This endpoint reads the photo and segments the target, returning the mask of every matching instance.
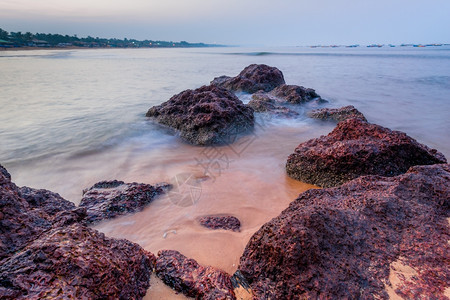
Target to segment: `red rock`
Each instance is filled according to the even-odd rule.
[[[38,190],[25,187],[19,188],[12,182],[9,174],[0,164],[0,299],[124,299],[141,299],[149,286],[149,279],[155,260],[153,255],[145,251],[137,245],[128,241],[111,239],[92,229],[87,228],[84,224],[85,208],[76,208],[74,204],[47,190]]]
[[[171,185],[165,184],[161,184],[154,186],[148,184],[138,183],[125,183],[122,181],[113,180],[115,181],[104,181],[97,183],[90,188],[83,191],[83,197],[79,206],[85,208],[87,212],[86,222],[93,223],[112,218],[129,213],[137,212],[142,210],[147,205],[157,196],[164,193]]]
[[[223,76],[215,78],[211,83],[212,84],[234,92],[239,91],[250,93],[254,93],[260,90],[267,92],[285,83],[283,74],[279,69],[262,64],[253,64],[248,66],[235,77],[231,77]]]
[[[182,293],[189,297],[193,297],[197,299],[209,299],[213,300],[220,299],[236,299],[233,291],[233,287],[229,275],[223,271],[212,267],[204,267],[200,265],[193,259],[189,259],[175,250],[163,250],[158,253],[156,261],[156,273],[159,278],[168,285],[177,291]]]
[[[254,121],[253,110],[242,103],[235,95],[228,91],[214,85],[209,86],[204,86],[195,90],[186,90],[160,105],[150,108],[145,116],[154,118],[158,122],[178,130],[182,139],[190,143],[197,145],[226,144],[228,143],[239,134],[245,133],[252,129],[254,125]]]
[[[65,227],[51,229],[40,236],[24,248],[1,261],[0,270],[0,299],[41,299],[45,298],[54,299],[141,299],[145,294],[149,286],[149,280],[155,258],[136,244],[123,240],[118,240],[107,238],[103,234],[79,224],[73,224]]]
[[[241,225],[240,220],[233,216],[204,216],[199,219],[199,224],[207,228],[215,230],[216,229],[220,229],[236,231],[240,231],[240,227]]]
[[[307,113],[309,117],[314,118],[325,120],[332,120],[340,122],[350,118],[358,118],[364,121],[367,121],[364,115],[353,106],[352,105],[339,108],[325,108],[313,110]]]
[[[441,153],[418,142],[404,133],[388,129],[375,124],[370,124],[359,119],[349,119],[339,123],[335,129],[329,134],[300,144],[288,158],[286,166],[287,174],[292,178],[323,187],[329,187],[336,186],[362,175],[396,176],[407,171],[409,167],[416,165],[427,165],[441,163],[446,163],[446,159]]]
[[[450,279],[448,260],[450,231],[447,220],[450,216],[450,164],[411,167],[406,174],[393,177],[366,176],[355,179],[339,187],[319,190],[310,190],[303,193],[280,215],[264,225],[252,236],[241,258],[239,269],[251,285],[255,299],[388,299],[387,286],[391,286],[396,294],[408,299],[445,299],[444,293]],[[400,261],[404,265],[415,270],[415,276],[409,278],[399,276],[400,284],[392,286],[388,279],[395,263]]]

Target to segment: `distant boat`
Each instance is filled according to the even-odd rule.
[[[423,47],[427,47],[424,45],[419,44],[417,45],[413,45],[413,47],[418,47],[422,48]]]
[[[349,48],[353,48],[361,46],[357,44],[353,45],[349,45],[345,47]]]
[[[383,45],[379,44],[373,44],[366,46],[369,47],[378,47],[379,48],[383,47]]]

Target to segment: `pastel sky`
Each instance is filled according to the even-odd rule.
[[[450,0],[37,0],[0,0],[0,28],[10,31],[57,33],[82,36],[147,39],[215,43],[235,45],[277,45],[288,46],[321,44],[422,43],[450,43]]]

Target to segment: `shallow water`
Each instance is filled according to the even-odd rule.
[[[156,254],[160,249],[175,249],[203,264],[213,265],[231,273],[236,270],[239,258],[249,238],[261,225],[277,215],[301,192],[312,187],[285,176],[284,165],[287,157],[299,143],[331,131],[336,124],[307,119],[304,112],[314,107],[314,103],[300,108],[300,118],[279,120],[257,116],[258,125],[253,133],[241,138],[232,145],[219,147],[196,147],[181,142],[173,132],[146,119],[145,112],[152,106],[160,103],[185,89],[198,87],[223,74],[233,76],[250,63],[265,63],[282,69],[287,83],[311,87],[331,102],[326,106],[335,107],[351,104],[363,112],[369,121],[407,133],[419,141],[437,149],[450,158],[450,47],[433,48],[331,49],[287,48],[259,49],[232,48],[188,49],[53,50],[0,52],[0,163],[8,169],[17,185],[49,189],[76,203],[81,200],[81,191],[99,181],[111,179],[149,183],[168,181],[182,183],[175,192],[155,200],[142,212],[98,224],[96,228],[111,236],[130,239]],[[201,228],[195,220],[205,214],[231,214],[242,220],[241,232],[213,231]],[[154,296],[167,293],[155,287],[149,293]],[[239,95],[245,101],[249,99],[246,95]]]

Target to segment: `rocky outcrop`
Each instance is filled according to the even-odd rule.
[[[450,216],[450,164],[412,167],[407,173],[396,177],[363,176],[336,188],[318,190],[312,189],[301,194],[286,210],[266,224],[252,236],[241,258],[239,269],[251,285],[255,299],[387,299],[395,295],[408,299],[445,299],[444,293],[450,279],[448,260],[450,231],[447,220]],[[402,273],[402,268],[414,276]]]
[[[215,78],[211,83],[212,84],[226,89],[233,92],[241,92],[254,93],[261,90],[267,92],[285,83],[283,74],[279,69],[262,64],[253,64],[248,66],[238,75],[234,77],[223,76]]]
[[[118,240],[106,238],[103,234],[77,223],[68,226],[53,228],[36,239],[24,248],[2,261],[0,268],[0,299],[41,299],[45,298],[84,299],[139,299],[144,296],[149,285],[149,281],[152,270],[152,263],[151,255],[145,251],[138,245],[125,240]]]
[[[279,101],[294,104],[299,104],[308,102],[314,100],[318,100],[322,98],[316,93],[314,89],[308,88],[304,88],[303,86],[291,85],[284,84],[277,87],[270,92],[270,94],[278,99]]]
[[[89,224],[112,218],[129,213],[139,212],[157,196],[164,193],[171,186],[168,184],[161,184],[154,186],[142,183],[125,183],[122,181],[112,180],[114,181],[104,181],[97,183],[90,188],[83,191],[83,196],[79,206],[85,208],[87,213],[86,220]]]
[[[198,264],[195,260],[186,258],[185,256],[174,250],[163,250],[158,253],[158,257],[156,261],[156,273],[159,278],[168,285],[177,291],[182,293],[189,297],[193,297],[197,299],[223,300],[227,299],[236,299],[233,291],[233,287],[229,275],[223,271],[212,267],[204,267]]]
[[[323,187],[329,187],[336,186],[362,175],[395,176],[406,172],[410,166],[446,163],[445,157],[439,152],[419,143],[404,133],[388,129],[375,124],[370,124],[359,119],[349,119],[339,123],[335,129],[329,134],[300,144],[288,158],[286,166],[287,174],[292,178]]]
[[[290,117],[294,117],[298,115],[298,113],[291,109],[285,106],[279,105],[279,102],[272,97],[268,94],[263,92],[258,92],[252,95],[252,100],[246,105],[252,108],[255,112],[259,112],[270,113],[279,116]]]
[[[160,105],[150,108],[145,116],[154,118],[158,122],[176,129],[180,132],[180,137],[191,144],[199,145],[227,144],[239,134],[247,132],[253,129],[254,121],[253,110],[242,103],[235,95],[228,91],[214,85],[204,86],[195,90],[186,90]]]
[[[217,229],[221,229],[235,231],[240,231],[240,227],[241,225],[240,220],[233,216],[205,216],[200,218],[199,217],[199,221],[200,225],[213,230]]]
[[[39,190],[26,187],[19,188],[13,183],[7,170],[0,165],[0,299],[41,299],[45,298],[84,299],[139,299],[144,296],[148,287],[151,271],[156,259],[137,245],[128,241],[111,239],[92,229],[87,228],[84,224],[85,208],[76,208],[74,204],[64,199],[57,194],[46,190]]]
[[[349,105],[344,107],[338,108],[325,108],[313,110],[308,112],[308,116],[312,118],[320,119],[325,120],[343,121],[347,119],[354,118],[358,118],[364,121],[367,121],[364,115],[353,106]]]

